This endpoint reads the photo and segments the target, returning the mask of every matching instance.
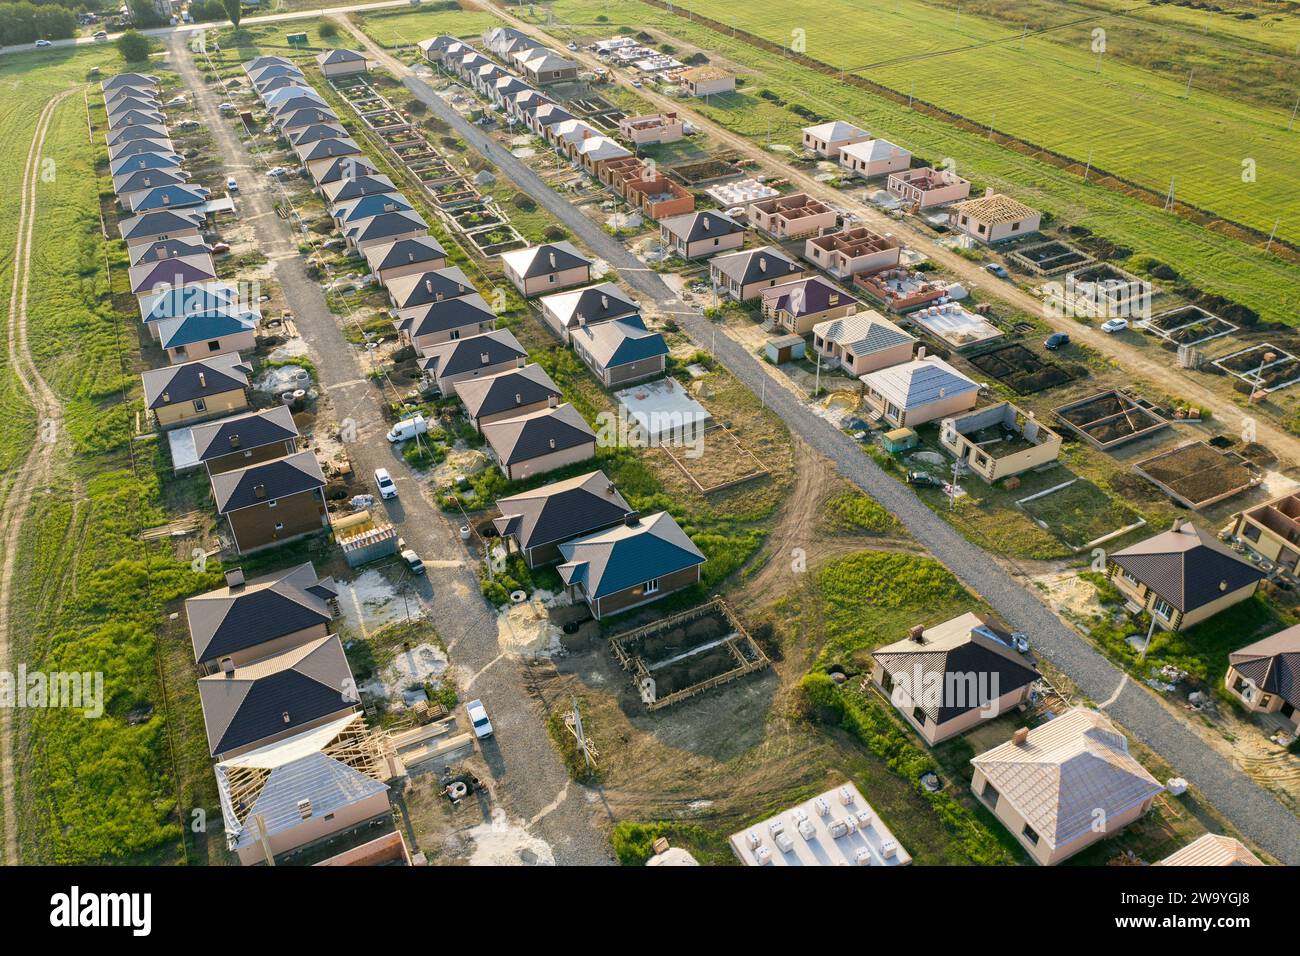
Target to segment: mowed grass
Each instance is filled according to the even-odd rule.
[[[423,4],[417,11],[378,12],[367,14],[352,14],[349,18],[369,36],[384,47],[412,46],[419,41],[441,34],[475,39],[485,31],[499,25],[499,19],[485,11],[461,9],[454,2],[450,3]]]
[[[689,0],[681,6],[785,45],[803,31],[807,55],[1031,143],[1098,167],[1163,193],[1176,178],[1176,194],[1185,201],[1267,233],[1279,217],[1278,235],[1300,239],[1300,200],[1288,174],[1300,146],[1300,131],[1287,131],[1288,112],[1262,108],[1194,89],[1189,97],[1183,82],[1099,57],[1089,41],[1070,47],[1035,34],[1021,41],[1023,22],[1000,22],[944,11],[917,0],[902,0],[873,8],[871,17],[862,17],[856,0],[817,0],[809,6],[762,0],[738,8],[727,0]],[[1256,179],[1243,182],[1243,161],[1254,161]],[[1122,28],[1117,24],[1106,42],[1124,43]],[[884,49],[878,42],[883,35],[891,39]]]
[[[560,25],[548,28],[556,35],[594,39],[641,25],[695,45],[744,69],[745,91],[733,97],[711,98],[709,105],[695,100],[690,105],[729,129],[762,142],[771,118],[774,140],[792,143],[805,122],[787,109],[775,107],[754,95],[762,87],[777,93],[789,103],[806,106],[822,114],[855,121],[934,162],[950,156],[965,175],[1050,213],[1058,222],[1084,226],[1118,244],[1155,257],[1174,266],[1189,282],[1253,308],[1266,320],[1294,324],[1300,311],[1300,269],[1258,249],[1162,211],[1112,189],[1082,182],[1079,176],[1007,149],[986,138],[850,86],[780,56],[635,0],[559,0],[551,8]]]

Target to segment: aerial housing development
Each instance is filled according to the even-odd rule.
[[[421,3],[130,3],[118,10],[53,3],[0,15],[11,187],[3,235],[9,348],[0,445],[0,689],[20,688],[0,713],[0,842],[7,865],[438,867],[512,866],[901,867],[896,882],[933,870],[936,894],[900,894],[901,908],[951,906],[954,931],[992,913],[1068,938],[1073,921],[1114,931],[1130,915],[1220,929],[1268,910],[1262,899],[1179,897],[1187,867],[1235,866],[1223,889],[1252,895],[1300,853],[1300,197],[1288,187],[1300,149],[1294,70],[1300,12],[1265,0],[1125,7],[900,0],[890,8],[641,0]]]

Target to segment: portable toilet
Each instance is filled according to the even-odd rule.
[[[916,432],[909,428],[898,428],[885,433],[882,440],[883,446],[887,452],[894,454],[906,451],[916,447],[918,440]]]

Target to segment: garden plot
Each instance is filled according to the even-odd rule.
[[[1194,510],[1204,508],[1252,488],[1263,480],[1261,475],[1238,454],[1218,450],[1201,441],[1194,441],[1139,462],[1133,466],[1136,473],[1150,481],[1176,501]]]
[[[628,673],[648,710],[655,711],[769,666],[771,661],[720,597],[711,602],[611,638],[610,646],[620,665]]]
[[[1027,246],[1010,253],[1007,257],[1009,261],[1032,273],[1042,276],[1049,276],[1088,265],[1095,261],[1093,257],[1088,255],[1070,244],[1057,240]]]
[[[668,174],[676,178],[689,188],[740,176],[743,172],[730,157],[718,157],[670,166],[666,170]]]
[[[1044,360],[1022,344],[1009,344],[971,357],[967,360],[976,368],[1011,388],[1019,395],[1029,395],[1066,384],[1077,378],[1074,373],[1054,363]]]
[[[1280,348],[1268,343],[1262,343],[1234,352],[1215,360],[1213,364],[1239,379],[1266,393],[1284,388],[1300,380],[1300,359]]]
[[[1086,551],[1105,542],[1122,536],[1144,526],[1145,520],[1126,504],[1110,497],[1090,482],[1076,478],[1018,500],[1017,504],[1035,523],[1059,539],[1076,553]]]
[[[1228,322],[1197,306],[1189,305],[1161,313],[1138,325],[1140,327],[1166,340],[1181,345],[1195,346],[1230,334],[1238,330],[1238,326]]]
[[[1130,397],[1118,390],[1109,390],[1053,409],[1053,413],[1064,427],[1099,450],[1108,451],[1160,430],[1169,424],[1150,404]]]

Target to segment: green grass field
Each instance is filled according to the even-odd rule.
[[[459,37],[475,38],[499,23],[496,17],[485,11],[461,10],[453,1],[449,3],[422,4],[418,10],[351,15],[351,19],[376,41],[386,47],[409,46],[436,35],[447,34]]]

